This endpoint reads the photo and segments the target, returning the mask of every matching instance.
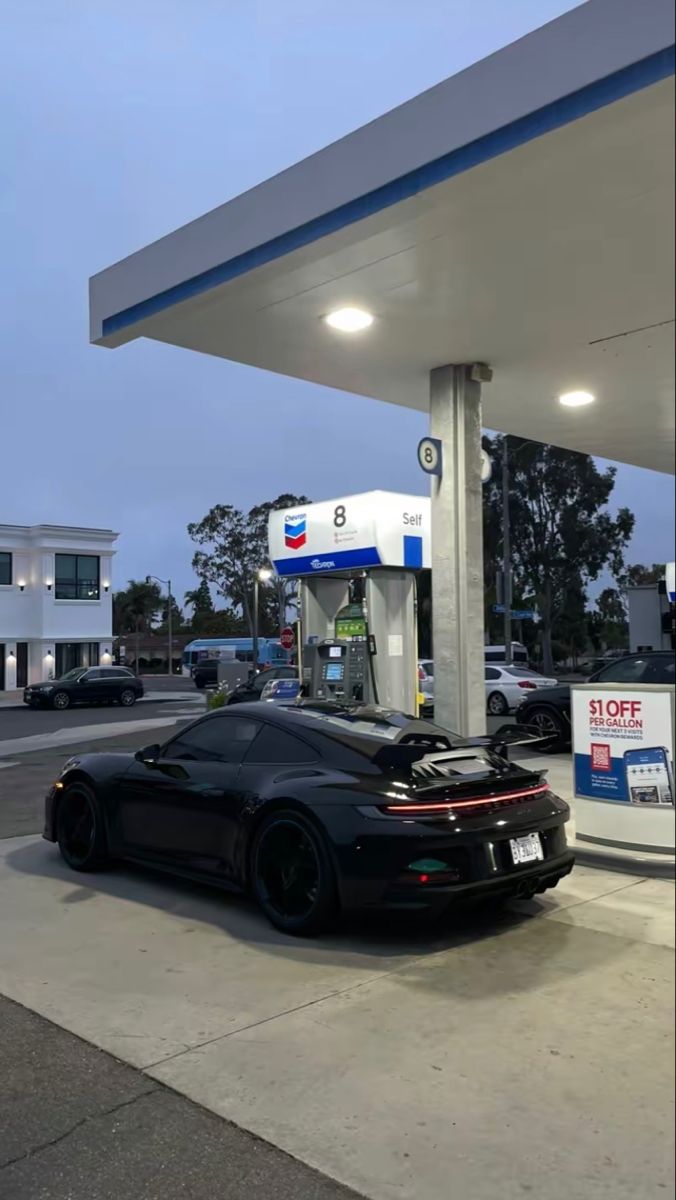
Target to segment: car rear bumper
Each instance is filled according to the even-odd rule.
[[[375,907],[413,911],[442,912],[453,906],[480,900],[498,900],[529,897],[553,887],[574,868],[575,856],[571,850],[556,858],[527,867],[518,867],[511,873],[461,884],[446,885],[437,888],[433,884],[405,886],[394,884],[387,888],[381,900]]]
[[[450,905],[478,898],[530,894],[554,885],[573,868],[574,856],[567,843],[565,824],[569,814],[568,806],[550,794],[548,798],[493,816],[491,825],[478,826],[470,820],[454,821],[452,828],[413,821],[368,820],[362,827],[361,834],[354,840],[334,836],[333,842],[341,901],[344,909],[385,908],[442,910]],[[543,855],[542,860],[514,865],[510,841],[538,832]],[[430,868],[418,864],[430,861]]]

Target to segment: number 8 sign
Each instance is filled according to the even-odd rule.
[[[442,444],[440,440],[435,438],[425,437],[419,443],[417,453],[418,461],[421,468],[427,473],[441,477],[442,473]]]

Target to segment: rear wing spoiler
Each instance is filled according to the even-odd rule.
[[[449,740],[447,748],[442,749],[439,743],[441,739],[436,737],[436,746],[431,746],[429,737],[416,738],[410,735],[403,741],[381,746],[374,758],[375,763],[383,770],[411,767],[423,760],[430,762],[466,756],[468,751],[482,749],[508,760],[510,747],[525,746],[536,748],[538,744],[549,741],[549,737],[533,733],[528,727],[519,725],[503,725],[494,735],[484,735],[473,738],[461,739],[454,743]]]

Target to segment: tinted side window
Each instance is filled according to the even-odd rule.
[[[674,685],[676,677],[676,658],[665,656],[651,660],[649,670],[646,678],[646,682],[658,684],[669,684]]]
[[[594,681],[606,683],[636,683],[645,681],[650,660],[644,657],[638,657],[621,660],[601,670],[596,676]]]
[[[201,761],[219,761],[239,764],[261,726],[251,719],[217,715],[206,719],[169,743],[164,754],[165,758]]]
[[[501,676],[501,672],[495,668],[487,667],[485,670],[485,680],[498,680]]]
[[[245,763],[250,764],[261,764],[306,763],[318,760],[318,754],[312,747],[293,735],[284,730],[268,725],[264,725],[255,741],[246,754]]]

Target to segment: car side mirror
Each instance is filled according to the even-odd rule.
[[[159,744],[152,744],[136,751],[134,756],[135,760],[150,765],[156,763],[160,757],[161,748]]]

